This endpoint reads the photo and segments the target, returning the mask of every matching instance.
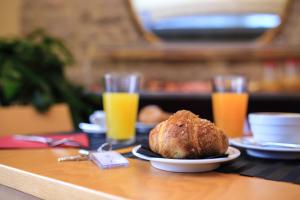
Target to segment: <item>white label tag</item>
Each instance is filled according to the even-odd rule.
[[[126,158],[117,152],[113,151],[106,151],[102,152],[95,152],[91,153],[90,158],[92,161],[100,167],[104,169],[109,168],[125,166],[128,166],[129,162]]]

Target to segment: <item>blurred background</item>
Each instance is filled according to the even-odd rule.
[[[66,78],[70,83],[82,86],[84,93],[101,95],[102,76],[107,72],[130,73],[138,73],[142,76],[143,84],[140,107],[149,104],[156,104],[171,112],[182,108],[189,109],[203,116],[212,119],[211,112],[210,98],[211,86],[210,81],[213,76],[225,74],[238,74],[245,75],[249,81],[249,90],[252,94],[250,100],[249,111],[289,111],[300,112],[300,66],[299,62],[300,54],[300,0],[211,0],[167,0],[163,1],[153,0],[90,0],[86,1],[74,0],[0,0],[0,38],[8,38],[17,37],[21,38],[38,29],[43,30],[49,36],[62,39],[63,43],[73,56],[74,60],[71,64],[63,62],[63,70]],[[93,106],[90,110],[101,108],[101,98],[86,103]],[[38,55],[33,55],[34,59],[40,59]]]

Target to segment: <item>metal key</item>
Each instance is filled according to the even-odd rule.
[[[85,155],[75,155],[73,156],[66,156],[58,158],[58,162],[71,161],[82,161],[89,160],[89,157]]]

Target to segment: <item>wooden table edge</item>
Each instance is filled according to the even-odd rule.
[[[40,175],[25,171],[15,168],[0,164],[0,184],[34,196],[39,198],[46,199],[55,199],[59,196],[60,199],[74,199],[72,200],[81,199],[87,199],[92,200],[96,199],[115,200],[126,199],[121,197],[94,190],[59,180]]]

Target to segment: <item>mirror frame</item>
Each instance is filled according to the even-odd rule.
[[[287,14],[291,7],[292,3],[293,0],[286,0],[285,8],[283,9],[283,13],[280,13],[281,22],[279,26],[273,29],[268,30],[260,36],[253,42],[247,42],[245,43],[250,43],[267,44],[273,41],[277,34],[281,31],[285,24],[286,20],[288,14]],[[137,29],[147,42],[152,43],[165,43],[160,38],[151,32],[146,30],[143,25],[137,13],[136,12],[133,4],[134,4],[133,0],[127,0],[128,5],[130,14],[132,18]],[[176,44],[178,42],[171,42]],[[203,42],[199,42],[200,44]]]

